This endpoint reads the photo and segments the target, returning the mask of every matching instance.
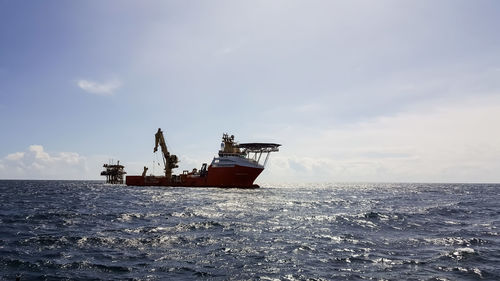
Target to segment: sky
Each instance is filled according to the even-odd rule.
[[[355,182],[500,182],[500,32],[500,2],[447,0],[439,1],[217,1],[32,1],[0,0],[0,179],[99,179],[103,163],[120,160],[128,174],[141,174],[143,165],[160,175],[163,170],[157,166],[161,156],[153,154],[154,132],[162,127],[170,151],[181,159],[179,172],[209,163],[217,153],[223,132],[234,134],[238,142],[273,142],[283,144],[279,152],[272,155],[258,183]]]

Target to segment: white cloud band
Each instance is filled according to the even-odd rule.
[[[93,81],[82,79],[77,81],[77,83],[78,87],[89,93],[93,94],[104,95],[113,95],[116,90],[121,87],[122,84],[120,80],[115,79],[102,83],[100,83]]]
[[[49,153],[45,151],[42,145],[32,145],[25,151],[12,153],[0,160],[0,178],[9,179],[78,179],[85,178],[86,168],[86,158],[74,152],[67,152]]]

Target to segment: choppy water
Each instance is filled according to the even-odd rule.
[[[222,280],[381,280],[500,280],[500,185],[456,184],[336,184],[293,186],[268,186],[254,190],[199,188],[133,187],[105,185],[99,182],[65,181],[0,181],[0,280],[14,280],[19,274],[22,280],[94,279],[171,280],[199,279]]]

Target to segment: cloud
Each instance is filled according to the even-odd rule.
[[[297,128],[275,133],[281,135],[283,145],[280,152],[272,156],[268,168],[262,178],[263,182],[319,182],[330,181],[343,182],[348,181],[409,182],[500,182],[500,177],[497,172],[500,168],[500,131],[495,129],[500,121],[500,95],[481,98],[465,99],[459,102],[444,104],[431,108],[421,108],[390,116],[376,118],[347,126],[328,129],[312,130]],[[293,131],[308,132],[298,136]]]
[[[11,160],[15,161],[23,158],[24,156],[24,152],[15,152],[17,153],[13,153],[6,156],[6,158],[7,160]]]
[[[77,81],[77,85],[82,89],[87,92],[92,94],[105,95],[113,95],[116,90],[122,85],[121,81],[117,79],[113,79],[103,83],[100,83],[93,81],[82,79]]]
[[[0,178],[11,179],[79,179],[86,178],[86,158],[74,152],[67,152],[49,153],[45,151],[43,145],[30,145],[26,151],[12,153],[0,160]]]

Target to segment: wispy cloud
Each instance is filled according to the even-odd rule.
[[[498,182],[499,178],[495,172],[500,168],[500,146],[497,141],[500,137],[500,133],[493,129],[500,120],[500,95],[481,98],[476,97],[458,102],[445,104],[432,108],[422,108],[387,117],[382,117],[348,126],[325,130],[309,130],[295,127],[295,131],[308,132],[301,135],[275,132],[275,135],[283,134],[281,138],[283,143],[282,151],[272,157],[270,161],[269,173],[263,175],[262,180],[278,182],[285,180],[292,182],[347,181],[366,181],[399,182],[403,181],[450,182]]]
[[[89,80],[81,79],[77,81],[77,86],[87,92],[92,94],[105,95],[113,95],[116,90],[121,87],[122,84],[120,80],[116,79],[113,79],[102,83]]]

